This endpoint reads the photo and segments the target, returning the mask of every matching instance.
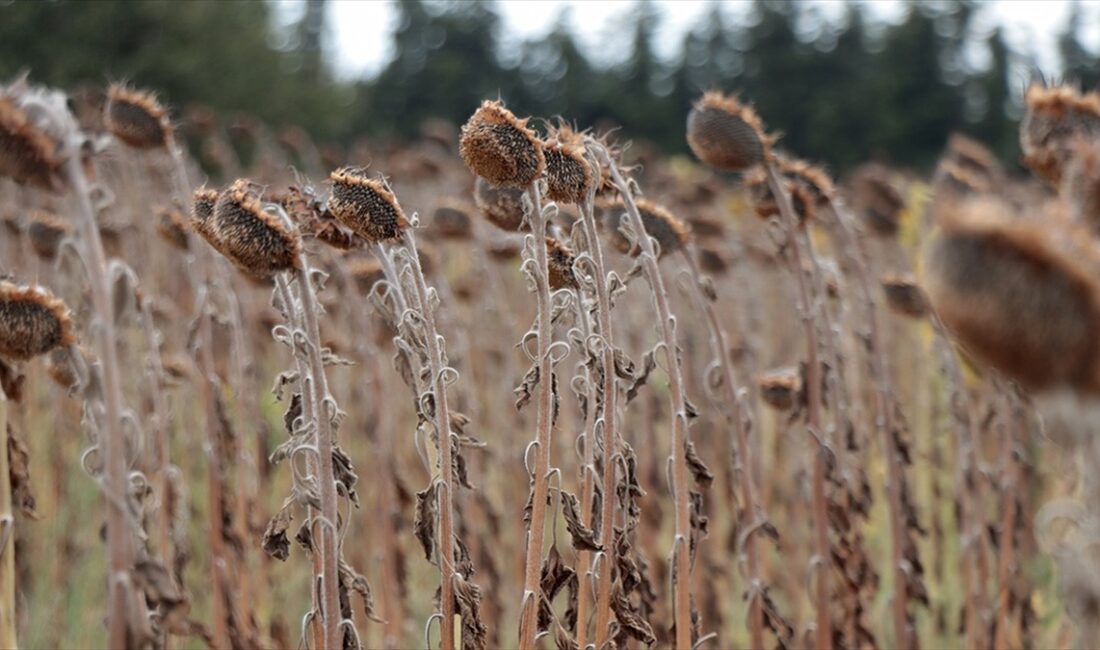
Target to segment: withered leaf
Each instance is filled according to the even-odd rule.
[[[685,444],[686,461],[694,477],[696,484],[703,489],[709,488],[712,484],[714,479],[714,475],[698,455],[696,448],[693,441],[688,440]]]
[[[263,536],[262,544],[264,551],[274,558],[284,561],[289,557],[290,544],[287,534],[292,518],[290,506],[284,505],[269,522]]]
[[[650,624],[641,616],[619,587],[613,590],[611,605],[618,621],[627,635],[636,639],[644,644],[649,645],[655,643],[657,639]]]
[[[359,574],[346,562],[341,559],[339,569],[339,576],[342,588],[351,590],[359,594],[364,604],[364,614],[370,620],[379,623],[386,623],[386,621],[378,617],[375,613],[375,608],[371,586],[364,576]]]
[[[533,393],[539,382],[539,367],[535,363],[525,374],[520,386],[516,387],[513,392],[517,395],[515,406],[516,410],[522,410],[531,400]]]
[[[635,375],[633,382],[627,390],[625,397],[626,403],[629,404],[637,395],[640,390],[646,383],[650,375],[656,368],[656,358],[655,349],[646,352],[643,358],[643,368],[640,374]]]
[[[538,631],[548,630],[550,624],[554,617],[551,607],[552,602],[559,592],[571,582],[576,580],[576,572],[565,564],[556,546],[552,546],[541,568],[540,584],[542,595],[539,605],[538,620]]]
[[[348,497],[357,508],[359,504],[358,497],[354,487],[357,483],[358,477],[355,471],[350,458],[338,445],[334,445],[332,453],[334,474],[334,479],[342,485]]]
[[[300,526],[295,536],[295,540],[305,551],[313,553],[312,531],[310,527],[310,522],[307,518]]]
[[[438,484],[433,482],[429,487],[416,493],[416,503],[413,527],[415,535],[424,550],[426,559],[432,561],[435,543],[435,522],[438,511],[438,502],[437,498]]]
[[[33,520],[39,520],[40,516],[36,509],[36,500],[32,489],[30,477],[30,461],[28,447],[9,422],[7,426],[7,445],[9,460],[9,480],[13,505],[17,508],[21,514]]]
[[[487,626],[482,622],[480,614],[481,598],[481,590],[476,584],[463,578],[460,574],[454,574],[454,594],[458,612],[461,616],[462,626],[462,649],[483,650],[487,647]]]
[[[300,392],[293,392],[291,400],[284,414],[283,421],[286,432],[290,435],[294,435],[294,424],[296,420],[302,416],[303,409],[302,406],[302,397]]]
[[[579,550],[602,551],[603,547],[599,543],[593,530],[586,526],[581,519],[579,501],[576,496],[563,490],[561,493],[562,497],[562,512],[568,531],[571,536],[573,548]]]

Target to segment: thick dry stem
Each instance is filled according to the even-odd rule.
[[[432,389],[435,400],[435,413],[438,436],[441,489],[439,499],[440,522],[439,557],[441,576],[441,647],[445,650],[451,650],[455,647],[454,548],[453,496],[454,487],[450,417],[446,392],[446,383],[439,337],[436,330],[434,314],[428,298],[428,291],[421,266],[412,230],[406,229],[404,235],[414,282],[418,310],[424,324],[429,356],[429,368],[432,374]]]
[[[611,589],[612,585],[613,521],[616,499],[612,498],[615,487],[615,467],[614,458],[617,447],[616,413],[618,396],[615,384],[613,336],[608,278],[593,211],[593,190],[588,201],[581,207],[585,236],[593,262],[597,303],[597,323],[603,347],[603,390],[604,396],[601,415],[603,448],[601,459],[602,463],[601,492],[604,496],[601,502],[600,544],[604,550],[597,579],[596,624],[595,639],[597,648],[604,648],[611,631]],[[587,639],[586,619],[579,619],[577,640],[580,648],[586,647],[582,641]],[[590,504],[585,510],[584,516],[588,517],[591,510]],[[593,436],[590,447],[596,444]],[[586,636],[580,636],[583,628]]]
[[[294,298],[285,275],[281,273],[275,277],[276,290],[286,312],[289,325],[292,331],[303,327],[301,323],[301,311]],[[306,379],[309,374],[308,368],[298,354],[294,351],[293,356],[298,374],[298,387],[302,405],[301,419],[306,423],[314,422],[315,411],[312,391],[307,390]],[[313,618],[310,627],[314,648],[324,648],[324,628],[319,618]],[[310,555],[314,577],[323,574],[323,562],[320,554],[313,551]],[[317,458],[307,453],[305,460],[307,471],[311,476],[317,476]],[[319,612],[322,607],[317,589],[313,588],[311,592],[311,603],[314,611]],[[307,510],[307,519],[310,531],[314,529],[314,520],[320,515],[311,505]]]
[[[532,650],[535,646],[535,638],[537,631],[537,615],[542,594],[540,584],[543,542],[549,481],[552,429],[552,386],[550,348],[553,335],[551,317],[548,259],[546,243],[546,220],[543,214],[540,193],[536,182],[528,189],[533,208],[529,217],[534,240],[536,297],[537,301],[537,325],[538,385],[536,427],[536,456],[533,480],[533,503],[527,542],[524,585],[520,629],[520,650]]]
[[[339,605],[339,552],[337,528],[339,524],[336,487],[333,464],[333,433],[328,404],[331,400],[321,355],[319,328],[317,318],[318,308],[310,275],[310,268],[303,255],[298,273],[299,294],[301,302],[302,320],[305,326],[307,360],[311,379],[310,387],[313,394],[316,453],[322,517],[313,519],[311,526],[320,523],[321,530],[311,529],[314,539],[321,539],[322,575],[322,610],[325,648],[343,647],[341,628],[342,615]]]
[[[684,387],[675,330],[675,320],[671,313],[663,279],[658,268],[655,248],[642,220],[629,187],[606,150],[598,150],[623,200],[641,251],[640,257],[656,303],[668,373],[671,422],[672,491],[675,501],[675,530],[673,547],[674,579],[674,617],[676,634],[675,648],[686,649],[693,647],[690,594],[691,578],[691,561],[689,548],[691,536],[688,473],[686,458],[686,416]]]
[[[819,650],[829,650],[833,647],[830,613],[831,594],[829,576],[831,559],[827,529],[827,511],[825,480],[828,451],[820,438],[823,434],[821,423],[821,382],[818,349],[816,307],[802,267],[801,243],[798,235],[799,223],[786,193],[770,161],[765,161],[764,167],[769,187],[775,199],[788,234],[788,243],[791,253],[793,271],[797,280],[799,302],[798,307],[804,323],[807,343],[808,423],[813,438],[814,452],[812,474],[812,514],[814,533],[814,556],[820,565],[817,569],[814,596],[816,612],[815,647]]]
[[[7,413],[8,403],[6,397],[0,393],[0,648],[17,648],[17,633],[15,615],[15,553],[14,522],[11,485],[8,479],[10,473],[8,436],[7,431]]]
[[[108,566],[108,646],[114,648],[126,647],[128,643],[128,603],[134,600],[130,594],[133,587],[130,572],[133,562],[133,547],[130,528],[125,510],[128,487],[128,471],[125,453],[125,435],[122,424],[122,404],[121,383],[115,332],[114,313],[111,301],[106,259],[87,183],[79,157],[72,154],[64,165],[66,178],[78,202],[80,214],[90,292],[99,327],[95,328],[98,353],[101,361],[105,412],[104,425],[100,433],[100,451],[105,467],[103,483],[106,494]]]

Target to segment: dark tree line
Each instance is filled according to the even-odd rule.
[[[0,3],[0,75],[6,78],[27,67],[42,81],[67,87],[122,77],[162,91],[177,105],[196,102],[224,111],[245,111],[275,125],[300,124],[322,139],[345,140],[361,135],[413,137],[425,120],[440,117],[459,124],[483,98],[501,96],[519,114],[565,116],[581,125],[621,125],[625,137],[648,140],[670,152],[684,152],[683,121],[692,100],[706,89],[739,90],[759,108],[771,128],[783,132],[785,146],[842,171],[869,157],[925,169],[937,157],[949,132],[960,130],[983,140],[1007,160],[1018,156],[1014,126],[1020,95],[1035,67],[1026,54],[1011,51],[999,30],[977,35],[973,20],[982,7],[969,0],[911,3],[899,24],[876,23],[859,5],[849,4],[841,21],[821,21],[817,5],[789,0],[755,1],[748,18],[717,3],[684,38],[674,61],[662,60],[655,52],[661,17],[655,6],[639,1],[626,25],[615,33],[626,45],[625,59],[608,67],[587,59],[562,14],[544,37],[511,46],[494,3],[427,4],[419,0],[398,0],[393,59],[373,78],[342,84],[331,77],[332,62],[322,60],[326,0],[308,0],[297,28],[280,42],[272,30],[272,8],[265,3],[165,2],[126,3],[53,1]],[[1064,76],[1092,89],[1100,82],[1100,56],[1081,45],[1086,18],[1076,5],[1058,41]],[[985,66],[972,63],[974,52],[984,53]]]

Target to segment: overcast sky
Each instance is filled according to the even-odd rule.
[[[571,24],[587,54],[599,60],[615,60],[620,49],[614,36],[635,3],[631,0],[511,0],[497,3],[506,25],[505,36],[518,41],[542,35],[551,28],[560,12],[567,7],[571,10]],[[398,12],[389,0],[330,0],[327,27],[337,73],[344,78],[372,75],[382,68],[392,55],[391,35]],[[1069,14],[1070,0],[989,0],[979,14],[977,29],[985,31],[998,24],[1003,26],[1010,46],[1018,52],[1035,52],[1042,69],[1049,74],[1057,69],[1056,39]],[[664,18],[657,43],[659,55],[673,57],[684,33],[691,29],[716,0],[654,0]],[[905,12],[903,0],[861,0],[876,18],[889,21],[901,20]],[[280,21],[286,23],[297,18],[301,11],[301,0],[276,0]],[[804,0],[813,3],[829,16],[840,16],[844,6],[842,0]],[[1082,3],[1087,24],[1100,25],[1100,2]],[[752,8],[748,1],[724,1],[731,17]],[[1087,46],[1094,50],[1100,48],[1100,29],[1092,30]]]

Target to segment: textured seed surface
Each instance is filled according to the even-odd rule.
[[[6,282],[0,282],[0,356],[12,360],[26,360],[72,342],[71,322],[66,309],[62,302],[41,289],[16,286]]]
[[[406,218],[395,197],[380,180],[368,178],[362,170],[347,168],[332,172],[333,189],[328,206],[333,216],[360,237],[368,241],[376,242],[397,239],[408,225]]]
[[[54,187],[56,175],[61,163],[56,154],[56,143],[47,135],[30,124],[24,112],[9,99],[0,96],[0,176],[9,177],[22,184],[28,184],[47,189]]]
[[[532,131],[499,103],[485,101],[462,128],[460,140],[460,154],[469,169],[479,176],[498,186],[523,188],[535,181],[544,172],[545,160],[541,144]]]
[[[300,238],[277,217],[264,211],[258,196],[248,189],[248,184],[243,181],[238,181],[220,195],[215,205],[213,217],[213,234],[220,243],[223,252],[243,270],[258,277],[265,277],[297,267],[300,248]]]
[[[547,197],[551,200],[563,203],[579,204],[587,198],[593,180],[591,169],[578,149],[568,146],[555,145],[543,147],[546,163]]]

